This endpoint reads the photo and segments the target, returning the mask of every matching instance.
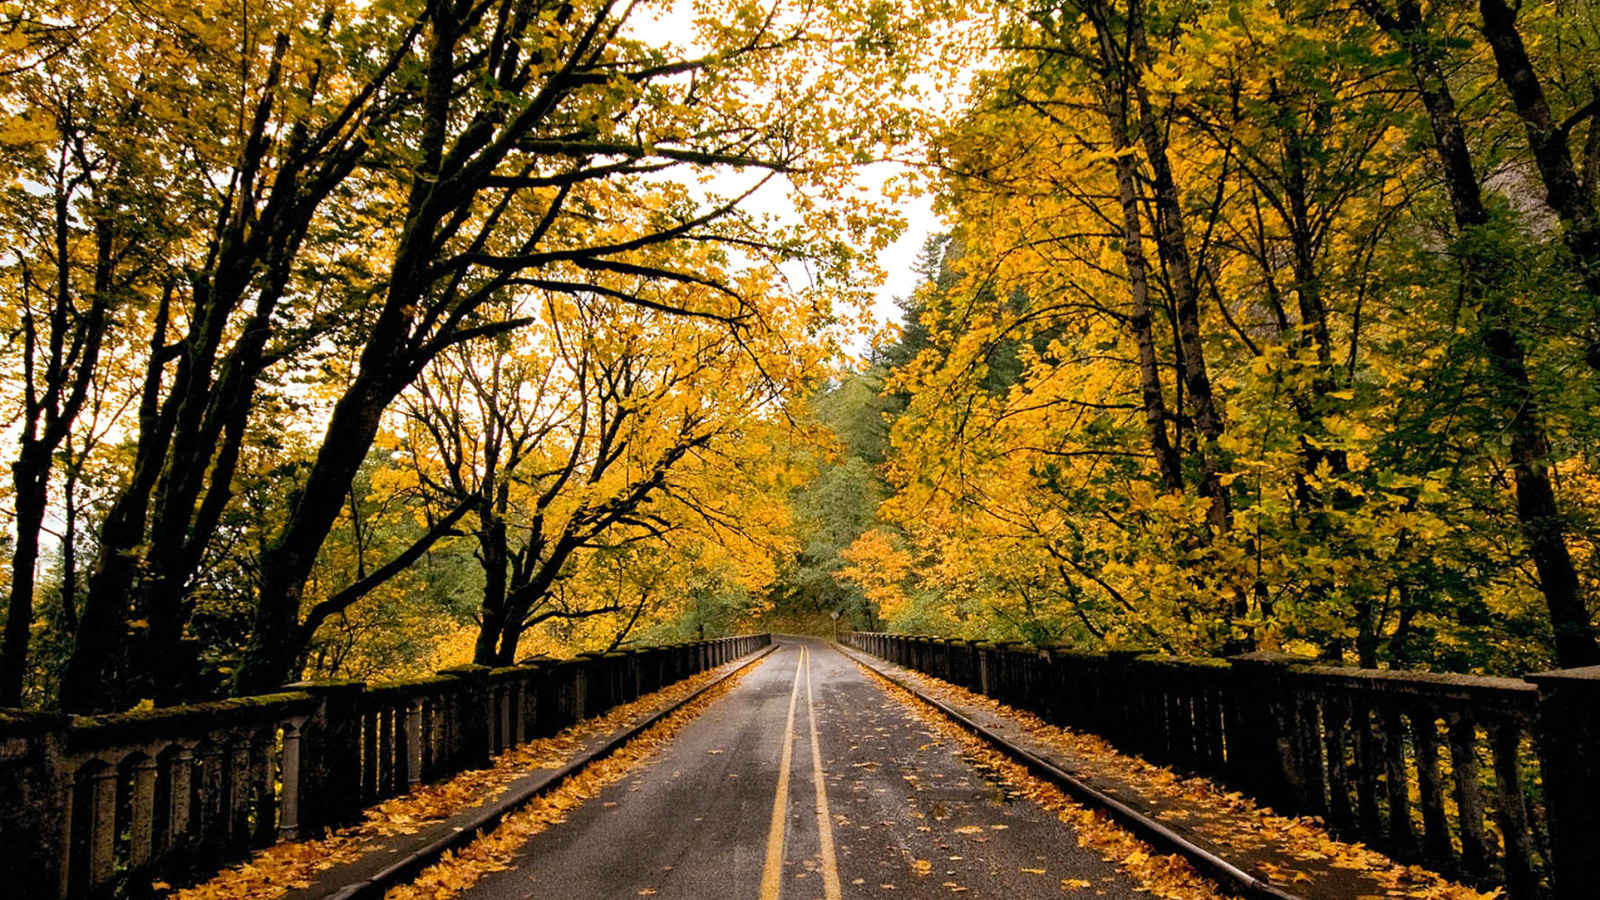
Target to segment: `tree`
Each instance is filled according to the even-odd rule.
[[[105,385],[102,360],[111,361],[154,318],[163,319],[171,276],[162,259],[173,238],[170,219],[134,186],[144,179],[159,179],[140,145],[152,135],[137,101],[123,92],[123,83],[92,59],[95,40],[73,28],[23,16],[6,24],[18,47],[6,60],[9,101],[30,111],[26,122],[13,121],[0,137],[1,232],[9,237],[1,284],[8,313],[4,327],[15,353],[6,360],[18,408],[18,447],[11,466],[14,541],[4,643],[0,650],[0,706],[19,706],[27,667],[43,526],[50,506],[50,487],[57,454],[66,452],[68,473],[77,472],[77,460],[70,443],[80,415]],[[71,483],[66,487],[69,531],[74,524]]]
[[[75,711],[117,706],[135,695],[103,695],[108,682],[173,703],[191,682],[171,662],[188,625],[188,593],[223,519],[236,504],[235,480],[264,399],[299,381],[334,385],[305,413],[322,439],[269,519],[274,532],[259,570],[251,642],[236,679],[237,690],[267,689],[290,677],[304,649],[304,588],[389,405],[441,351],[527,324],[486,319],[481,310],[510,296],[552,291],[593,294],[754,333],[772,326],[766,300],[740,272],[781,259],[810,256],[825,280],[843,281],[856,254],[835,235],[866,241],[883,217],[841,197],[848,167],[903,132],[904,106],[884,101],[912,58],[894,22],[880,22],[866,39],[844,9],[734,4],[695,23],[695,56],[642,34],[629,7],[480,1],[330,9],[291,4],[234,19],[177,7],[124,10],[83,24],[82,58],[50,76],[68,88],[85,71],[106,79],[143,124],[102,122],[93,140],[136,147],[146,167],[126,187],[133,209],[158,211],[169,230],[141,249],[165,263],[161,310],[132,344],[146,348],[131,477],[105,518],[61,695]],[[754,170],[794,185],[806,226],[787,234],[738,210],[761,182]],[[744,170],[743,184],[725,196],[691,186],[695,174]],[[820,66],[802,73],[795,61],[815,48]],[[617,284],[644,276],[658,286],[633,292]]]
[[[1484,203],[1465,131],[1439,55],[1439,44],[1429,32],[1420,9],[1412,0],[1402,0],[1393,14],[1375,2],[1366,3],[1365,10],[1402,48],[1428,116],[1455,223],[1464,289],[1477,311],[1481,340],[1493,365],[1493,391],[1509,440],[1516,490],[1518,519],[1548,607],[1560,665],[1574,667],[1600,664],[1600,650],[1567,542],[1568,521],[1558,505],[1549,471],[1552,450],[1543,407],[1530,379],[1527,350],[1515,324],[1516,312],[1508,300],[1505,270],[1510,257]],[[1496,47],[1503,76],[1515,49]],[[1501,16],[1491,0],[1485,5],[1487,17]],[[1538,134],[1533,136],[1537,153],[1553,148],[1540,147]]]
[[[973,106],[936,143],[941,207],[953,224],[951,279],[924,288],[915,304],[928,346],[888,380],[908,406],[895,423],[884,472],[893,489],[872,528],[844,553],[853,577],[894,627],[1216,655],[1252,645],[1283,646],[1357,663],[1498,670],[1588,659],[1581,635],[1592,631],[1581,574],[1595,557],[1579,523],[1590,520],[1589,389],[1561,376],[1582,358],[1588,296],[1573,288],[1572,227],[1554,230],[1517,180],[1539,166],[1507,133],[1528,131],[1516,104],[1476,90],[1470,113],[1439,114],[1452,86],[1504,81],[1475,54],[1443,10],[1400,41],[1364,13],[1313,2],[1197,8],[1142,2],[1006,7],[1001,61],[976,79]],[[1453,119],[1459,153],[1442,153],[1439,126]],[[1468,184],[1482,215],[1459,218]],[[1466,137],[1474,125],[1485,131],[1475,158]],[[1483,190],[1477,172],[1501,172]]]
[[[814,376],[818,348],[731,333],[719,324],[673,317],[601,295],[570,300],[551,294],[538,324],[481,349],[462,347],[436,361],[407,395],[404,445],[419,484],[442,505],[470,508],[484,587],[474,661],[490,665],[510,665],[525,631],[552,619],[571,621],[626,612],[619,595],[560,591],[587,557],[628,556],[630,547],[671,544],[694,518],[718,527],[745,527],[756,518],[745,511],[725,519],[727,498],[754,494],[745,471],[718,466],[719,446],[750,439],[749,428],[789,390]],[[641,589],[640,603],[626,620],[630,629],[650,591]]]

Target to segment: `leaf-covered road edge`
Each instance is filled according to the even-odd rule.
[[[1504,893],[1498,889],[1480,891],[1418,865],[1404,865],[1363,844],[1337,840],[1315,818],[1282,816],[1235,791],[1228,791],[1206,778],[1182,776],[1170,769],[1121,752],[1101,737],[1049,724],[1035,714],[1008,706],[994,699],[920,673],[904,670],[895,673],[932,697],[957,707],[978,708],[1016,724],[1034,742],[1091,762],[1100,773],[1134,785],[1138,790],[1171,800],[1182,799],[1204,803],[1253,820],[1250,834],[1225,833],[1217,826],[1199,829],[1207,836],[1243,846],[1258,842],[1279,844],[1294,860],[1325,862],[1333,868],[1362,871],[1383,884],[1382,893],[1371,897],[1413,900],[1493,900]],[[976,743],[998,756],[999,752],[905,690],[857,661],[857,666],[942,724],[940,733],[958,732],[963,746]],[[1266,873],[1273,882],[1306,881],[1307,877],[1296,865],[1287,865]],[[1021,774],[1060,793],[1059,789],[1031,774],[1026,768],[1002,755]],[[1106,857],[1120,866],[1122,860]]]
[[[363,822],[330,832],[319,838],[278,843],[203,882],[166,894],[166,900],[273,900],[305,885],[320,871],[361,858],[383,837],[417,830],[475,806],[493,802],[519,778],[538,770],[560,768],[580,753],[590,739],[625,728],[664,707],[678,702],[727,674],[728,668],[746,664],[736,661],[690,677],[592,718],[583,720],[553,735],[528,741],[498,756],[490,768],[466,771],[444,782],[423,785],[366,810]],[[745,672],[729,677],[725,684],[738,681]],[[706,695],[721,695],[715,688]]]
[[[424,870],[412,883],[395,886],[386,892],[384,900],[449,900],[470,888],[488,873],[508,870],[514,857],[533,837],[566,820],[568,813],[628,776],[638,766],[647,762],[658,750],[760,666],[756,665],[743,668],[676,710],[602,760],[597,761],[560,783],[555,789],[530,800],[525,806],[505,818],[493,831],[479,837],[458,852],[448,853],[437,863]]]
[[[1060,788],[1030,773],[1026,768],[887,678],[856,660],[864,675],[905,708],[907,712],[939,737],[952,743],[963,758],[1002,784],[1009,791],[1033,801],[1072,827],[1079,846],[1096,854],[1133,880],[1139,890],[1165,900],[1221,900],[1232,897],[1196,871],[1184,857],[1174,854],[1162,854],[1098,811],[1088,809],[1066,795]]]

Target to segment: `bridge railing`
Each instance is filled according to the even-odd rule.
[[[1037,714],[1054,724],[1100,735],[1124,751],[1211,778],[1289,814],[1320,816],[1334,832],[1474,883],[1504,886],[1511,898],[1600,898],[1600,667],[1557,671],[1513,679],[1332,667],[1282,653],[1253,653],[1222,660],[1185,660],[1139,652],[1099,652],[857,632],[842,639],[856,648]]]
[[[513,667],[464,666],[423,678],[373,685],[343,680],[289,684],[283,693],[90,718],[0,709],[0,895],[47,899],[135,894],[155,880],[178,883],[201,876],[262,846],[354,821],[366,807],[418,785],[489,765],[498,753],[759,649],[771,642],[765,634],[594,654],[567,660],[535,659]]]

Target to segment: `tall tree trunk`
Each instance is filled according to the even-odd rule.
[[[296,665],[312,636],[299,623],[304,589],[322,545],[343,507],[343,498],[378,433],[383,412],[427,362],[415,358],[410,330],[430,288],[429,265],[437,248],[438,228],[445,215],[474,194],[466,184],[460,197],[442,196],[438,189],[448,137],[451,95],[457,87],[455,49],[462,38],[461,7],[447,3],[432,5],[426,14],[430,35],[424,88],[420,106],[420,164],[406,203],[404,226],[389,269],[384,301],[360,355],[355,379],[336,403],[300,497],[263,560],[265,572],[259,591],[254,630],[234,682],[239,695],[269,691],[294,677]]]
[[[1171,285],[1178,339],[1189,406],[1199,438],[1198,447],[1202,471],[1200,494],[1210,500],[1209,522],[1215,531],[1222,534],[1231,529],[1231,503],[1222,479],[1228,472],[1218,442],[1225,432],[1225,422],[1211,383],[1204,351],[1198,279],[1187,243],[1187,233],[1180,195],[1170,162],[1160,114],[1143,82],[1142,74],[1153,62],[1145,29],[1144,0],[1129,0],[1127,39],[1132,65],[1128,68],[1131,91],[1137,103],[1139,133],[1151,171],[1152,195],[1156,212],[1156,241]]]
[[[164,348],[175,286],[170,283],[162,298],[149,344],[139,411],[139,426],[132,477],[109,509],[100,529],[97,558],[89,576],[72,651],[62,674],[59,703],[64,711],[85,713],[117,707],[124,698],[108,688],[120,680],[109,676],[119,668],[125,655],[129,602],[141,563],[136,550],[143,541],[150,500],[158,480],[173,419],[173,405],[161,402],[162,377],[167,360]]]
[[[304,489],[279,536],[265,554],[254,630],[236,675],[234,690],[241,695],[269,692],[298,677],[298,664],[312,636],[302,628],[300,618],[304,589],[322,545],[343,508],[349,482],[355,477],[377,434],[383,412],[400,390],[388,377],[387,364],[368,357],[392,355],[397,349],[392,342],[373,340],[363,354],[364,372],[335,408]]]
[[[1157,357],[1149,295],[1148,265],[1144,250],[1144,233],[1129,132],[1126,69],[1118,58],[1108,33],[1102,30],[1100,42],[1103,84],[1101,101],[1111,135],[1114,167],[1122,216],[1123,255],[1129,281],[1130,303],[1128,323],[1137,344],[1140,378],[1140,390],[1147,438],[1165,489],[1176,494],[1184,490],[1180,453],[1168,437],[1168,417]]]
[[[55,452],[67,438],[84,405],[97,370],[115,271],[112,228],[104,219],[94,223],[95,254],[91,300],[86,309],[78,309],[71,277],[69,241],[73,230],[70,223],[71,189],[58,189],[55,204],[54,238],[57,268],[51,305],[48,349],[42,370],[34,365],[36,330],[31,314],[25,316],[26,394],[21,450],[12,471],[16,494],[16,549],[12,562],[12,585],[4,643],[0,647],[0,706],[18,704],[26,671],[40,533],[48,501],[48,486]]]
[[[480,516],[479,551],[480,565],[485,577],[479,626],[474,649],[474,663],[481,665],[499,665],[498,644],[508,616],[508,580],[509,552],[505,521],[492,509]]]
[[[231,483],[258,382],[268,363],[264,351],[300,245],[320,205],[347,176],[369,147],[361,138],[339,138],[306,152],[313,136],[303,120],[277,118],[276,105],[291,37],[279,32],[257,98],[248,110],[250,129],[232,166],[234,181],[231,191],[211,211],[214,241],[204,268],[189,273],[189,325],[175,353],[162,340],[150,342],[133,479],[115,502],[101,533],[99,558],[88,582],[76,643],[62,680],[62,706],[74,712],[108,708],[125,699],[107,691],[107,684],[149,679],[162,699],[181,696],[182,670],[169,667],[188,620],[183,595],[231,498]],[[142,667],[117,679],[107,678],[114,664],[131,659],[127,618],[133,608],[149,609],[152,625]],[[361,119],[368,110],[366,95],[350,98],[346,113]],[[236,337],[231,331],[251,298],[255,302]],[[169,287],[160,312],[162,332],[174,289]],[[163,384],[165,368],[177,360],[169,383]]]
[[[48,483],[51,461],[48,451],[29,440],[12,468],[15,493],[15,540],[4,642],[0,647],[0,707],[20,707],[26,677],[35,591],[35,580],[40,534],[48,500]]]
[[[1178,187],[1169,161],[1161,111],[1156,108],[1143,81],[1143,72],[1151,67],[1152,57],[1145,30],[1144,0],[1130,0],[1120,35],[1110,0],[1081,0],[1081,8],[1096,30],[1110,115],[1120,106],[1125,128],[1112,131],[1127,135],[1129,127],[1137,134],[1150,169],[1151,197],[1155,210],[1154,241],[1170,287],[1178,382],[1176,407],[1181,413],[1186,403],[1195,427],[1195,455],[1200,465],[1199,495],[1208,500],[1207,517],[1211,533],[1221,535],[1232,529],[1231,503],[1224,483],[1227,467],[1219,443],[1226,427],[1209,378],[1202,338],[1198,281],[1187,241],[1186,227]],[[1250,595],[1242,586],[1236,589],[1225,614],[1230,621],[1248,616]],[[1128,219],[1127,184],[1118,183],[1125,223]],[[1163,471],[1164,483],[1172,484],[1171,476]],[[1124,154],[1119,154],[1119,164],[1125,165]]]
[[[1563,237],[1586,290],[1600,300],[1600,214],[1596,208],[1593,193],[1596,185],[1584,175],[1572,158],[1571,131],[1585,118],[1590,119],[1589,142],[1594,145],[1600,132],[1600,95],[1593,98],[1588,106],[1563,123],[1557,121],[1515,22],[1516,10],[1501,0],[1479,0],[1484,34],[1495,56],[1498,78],[1506,88],[1527,135],[1530,150],[1545,189],[1546,201],[1562,222]],[[1585,359],[1591,368],[1600,369],[1600,319],[1587,324]]]
[[[1547,202],[1563,223],[1564,238],[1588,290],[1600,298],[1600,219],[1592,193],[1594,184],[1585,184],[1571,154],[1570,133],[1583,117],[1594,118],[1600,98],[1593,100],[1587,109],[1568,122],[1557,122],[1515,22],[1516,11],[1503,0],[1479,0],[1484,34],[1495,56],[1498,77],[1509,93],[1528,137],[1529,147],[1545,189]],[[1600,368],[1600,353],[1591,353],[1590,363]]]

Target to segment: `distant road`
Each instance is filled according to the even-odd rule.
[[[488,875],[466,894],[470,900],[580,900],[647,896],[667,900],[803,900],[866,897],[1134,898],[1133,885],[1109,864],[1079,847],[1071,829],[1031,801],[1006,798],[1006,792],[928,731],[843,655],[817,639],[782,638],[782,646],[637,772],[528,843],[511,870]]]

